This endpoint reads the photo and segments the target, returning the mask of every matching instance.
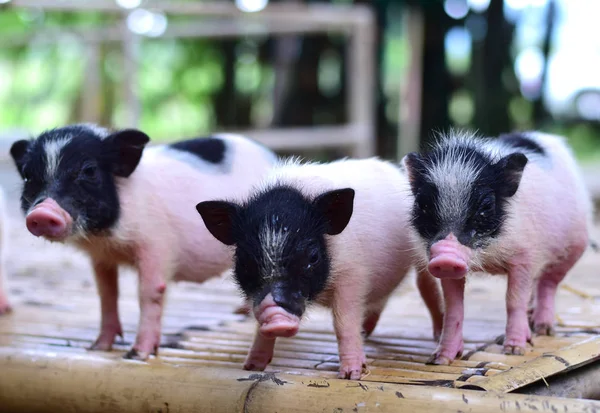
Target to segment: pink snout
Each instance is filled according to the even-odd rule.
[[[276,304],[273,299],[270,292],[263,300],[259,306],[254,308],[254,314],[260,326],[259,330],[262,335],[268,338],[283,337],[290,337],[295,336],[298,332],[300,320],[298,316],[291,314],[281,307]]]
[[[29,213],[26,218],[26,225],[29,231],[37,237],[42,236],[54,240],[58,240],[66,238],[70,233],[72,225],[72,218],[64,209],[59,206],[57,202],[50,198],[48,198],[34,207]]]
[[[437,242],[431,246],[430,253],[430,260],[428,266],[428,271],[434,276],[441,279],[456,279],[465,277],[468,271],[468,263],[471,256],[471,250],[458,242],[458,240],[451,234],[443,240]]]

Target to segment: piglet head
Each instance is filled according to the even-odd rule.
[[[198,204],[197,208],[209,232],[222,243],[235,246],[235,279],[246,296],[253,301],[254,314],[260,325],[260,330],[263,335],[270,337],[295,335],[298,330],[300,320],[305,311],[307,304],[321,293],[327,285],[330,273],[330,257],[325,235],[336,235],[342,232],[349,223],[353,211],[354,189],[348,188],[325,192],[313,199],[308,198],[295,188],[283,186],[277,186],[252,197],[244,206],[222,201],[206,201]]]
[[[91,125],[73,125],[48,131],[31,140],[19,140],[12,144],[10,152],[18,172],[23,180],[23,186],[21,196],[21,207],[26,216],[26,226],[33,235],[40,236],[52,241],[63,241],[72,236],[88,235],[108,229],[117,221],[120,210],[115,177],[128,177],[137,167],[144,147],[150,139],[142,132],[134,130],[123,130],[111,134],[107,130]]]
[[[509,205],[508,201],[517,192],[527,159],[523,153],[512,153],[498,160],[492,159],[481,143],[475,140],[457,138],[441,143],[427,154],[410,153],[403,158],[402,163],[408,176],[414,198],[412,213],[412,224],[423,247],[422,256],[427,258],[427,268],[432,275],[439,278],[463,278],[472,267],[478,269],[483,259],[482,253],[497,237],[501,236]]]

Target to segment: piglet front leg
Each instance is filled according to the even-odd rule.
[[[161,252],[151,248],[142,248],[138,254],[139,283],[138,290],[139,294],[140,316],[138,331],[135,343],[131,350],[123,357],[127,358],[141,360],[146,360],[151,354],[157,355],[161,334],[161,322],[166,288],[165,275],[165,261]]]
[[[93,266],[96,280],[97,288],[100,297],[101,307],[101,323],[100,334],[89,350],[111,351],[116,336],[123,336],[123,334],[118,312],[118,268],[114,265],[110,265],[94,262]]]
[[[525,355],[526,342],[531,342],[531,332],[528,319],[528,303],[532,293],[532,275],[529,266],[521,264],[513,265],[508,275],[508,283],[506,296],[507,323],[504,344],[504,353],[511,355]],[[525,261],[522,257],[520,261]]]
[[[464,299],[465,277],[458,279],[442,279],[442,287],[445,307],[442,332],[440,341],[437,349],[428,361],[428,364],[443,365],[448,365],[457,357],[461,355],[464,347],[463,334],[464,310]]]
[[[365,309],[364,294],[360,285],[355,285],[351,282],[346,282],[338,284],[334,294],[332,306],[334,322],[334,327],[338,343],[338,347],[340,363],[338,378],[342,379],[359,380],[366,365],[366,360],[363,345],[363,337],[361,333],[362,327],[363,314]]]
[[[263,371],[272,360],[276,338],[272,337],[273,338],[266,337],[259,332],[260,326],[257,326],[257,328],[252,346],[247,356],[243,367],[245,370],[258,371]]]

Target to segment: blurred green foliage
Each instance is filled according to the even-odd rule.
[[[0,66],[0,129],[22,128],[34,133],[44,129],[82,120],[82,103],[89,92],[86,87],[90,71],[87,65],[88,47],[74,34],[62,36],[57,43],[45,42],[34,34],[50,30],[82,30],[101,27],[118,27],[119,16],[99,13],[72,13],[18,10],[2,8],[0,15]],[[218,40],[143,38],[139,52],[138,93],[141,99],[140,127],[158,141],[197,135],[229,127],[217,124],[215,99],[225,85],[223,48]],[[251,100],[251,127],[267,127],[273,112],[272,97],[275,76],[272,64],[260,62],[259,49],[265,38],[248,38],[238,41],[235,51],[235,69],[232,81],[236,95]],[[95,98],[101,112],[99,122],[110,126],[127,127],[127,113],[124,101],[125,89],[121,43],[103,43],[98,50],[101,60],[99,69],[100,95]],[[410,48],[399,24],[390,24],[384,37],[382,70],[383,90],[386,99],[385,116],[392,125],[398,123],[399,95],[403,75],[407,68]],[[552,124],[545,127],[547,131],[568,136],[578,157],[585,162],[600,162],[600,129],[595,125],[581,123],[572,125]],[[319,65],[319,88],[325,97],[336,92],[343,80],[339,78],[341,61],[338,55],[323,53]],[[472,127],[474,104],[470,91],[460,90],[452,96],[449,109],[451,117],[457,126]],[[516,95],[507,110],[518,129],[533,128],[531,103]],[[189,16],[169,16],[169,22],[192,21]],[[30,36],[30,41],[15,46],[10,40]],[[450,66],[463,66],[469,62],[449,62]]]

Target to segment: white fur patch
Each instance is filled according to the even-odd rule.
[[[62,150],[71,140],[71,136],[67,136],[59,139],[47,141],[44,145],[44,151],[46,155],[46,174],[49,179],[53,178],[56,172],[57,167],[60,162],[60,155]]]
[[[266,279],[272,279],[278,277],[279,265],[283,257],[284,248],[289,234],[286,227],[277,229],[268,224],[264,226],[259,234],[259,239],[262,249],[262,260],[261,265],[262,273]],[[277,217],[272,218],[277,219]]]
[[[471,191],[481,172],[480,166],[476,162],[471,153],[465,151],[465,146],[481,151],[482,149],[472,134],[453,134],[441,143],[445,149],[445,155],[441,161],[434,164],[427,170],[427,178],[437,186],[439,192],[438,203],[436,207],[438,216],[444,221],[451,221],[463,215],[468,209],[468,202]]]
[[[110,132],[105,128],[92,123],[80,123],[72,126],[78,126],[87,129],[93,133],[93,134],[98,136],[101,139],[103,139],[110,135]]]

